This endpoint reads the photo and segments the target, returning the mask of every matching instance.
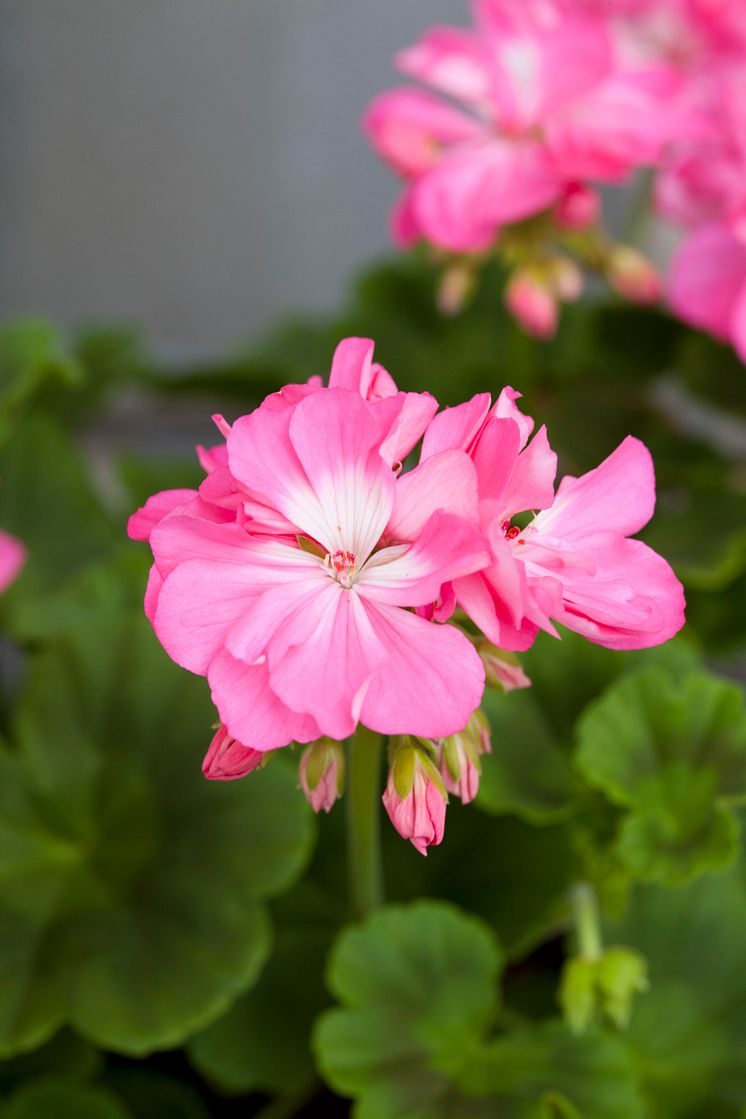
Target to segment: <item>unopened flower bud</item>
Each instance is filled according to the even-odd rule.
[[[476,647],[485,668],[487,686],[495,688],[506,693],[514,690],[531,687],[531,681],[526,675],[517,657],[512,653],[502,650],[485,640],[480,640]]]
[[[475,711],[464,730],[443,740],[440,750],[440,771],[445,787],[448,792],[458,796],[465,805],[476,797],[481,776],[481,766],[480,755],[491,752],[491,745],[489,724],[481,711]]]
[[[551,338],[556,332],[558,320],[557,300],[547,286],[526,270],[515,273],[509,282],[505,297],[507,308],[515,320],[532,336],[543,339]]]
[[[562,302],[574,302],[582,295],[584,283],[582,271],[575,262],[565,257],[557,257],[552,262],[552,270],[551,277],[553,291]]]
[[[578,183],[572,183],[567,186],[564,194],[555,205],[553,213],[556,224],[562,228],[574,230],[582,230],[591,227],[598,221],[601,211],[601,205],[600,198],[597,192],[584,184]]]
[[[628,1025],[635,996],[648,988],[647,965],[643,956],[629,948],[617,946],[606,949],[598,959],[575,957],[566,962],[562,974],[559,997],[565,1019],[573,1033],[582,1034],[593,1024],[606,1017],[621,1030]]]
[[[440,311],[447,315],[454,315],[459,313],[473,290],[475,279],[474,269],[471,264],[461,260],[448,265],[443,273],[437,295],[437,304]]]
[[[426,855],[428,846],[438,844],[443,840],[447,799],[447,793],[432,755],[434,751],[409,738],[395,741],[393,755],[383,802],[392,823],[402,837],[409,839],[421,854]]]
[[[329,738],[322,738],[306,747],[301,756],[299,767],[299,779],[305,795],[315,812],[324,811],[328,813],[344,790],[344,752],[340,743]]]
[[[662,292],[662,283],[659,273],[651,263],[638,251],[627,246],[620,245],[613,248],[610,255],[607,272],[608,280],[615,291],[623,297],[633,302],[646,304],[658,301]]]
[[[270,752],[259,751],[246,746],[231,736],[224,724],[221,723],[211,742],[202,766],[202,771],[205,777],[211,780],[233,780],[245,776],[267,761]]]

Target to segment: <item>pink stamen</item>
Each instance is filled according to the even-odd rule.
[[[343,586],[350,587],[357,569],[357,557],[351,551],[338,549],[335,553],[326,555],[324,561],[324,566],[332,569],[338,582]]]

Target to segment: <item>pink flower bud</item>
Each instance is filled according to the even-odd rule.
[[[649,261],[638,251],[627,246],[616,246],[611,253],[607,274],[610,284],[619,295],[633,302],[646,304],[658,301],[662,293],[662,283],[659,273]]]
[[[552,263],[552,271],[551,282],[554,293],[562,302],[574,302],[582,295],[584,283],[582,271],[575,262],[564,257],[557,257]]]
[[[303,752],[299,766],[299,779],[305,795],[315,812],[324,811],[328,813],[336,801],[342,794],[344,786],[344,753],[340,743],[328,738],[322,738],[308,746]]]
[[[231,780],[240,778],[250,773],[264,762],[268,754],[246,746],[231,736],[224,724],[220,725],[212,740],[202,766],[202,771],[205,777],[211,780]]]
[[[570,183],[566,188],[565,193],[555,205],[553,213],[556,224],[564,229],[581,230],[591,227],[598,221],[601,211],[600,197],[596,191],[582,183]]]
[[[473,289],[475,280],[474,270],[472,265],[463,261],[456,261],[445,269],[439,286],[437,300],[439,310],[445,315],[454,315],[461,311]]]
[[[485,640],[477,642],[477,649],[485,668],[487,686],[495,688],[506,693],[517,689],[531,687],[531,681],[525,674],[517,657],[512,653],[499,649],[490,642]]]
[[[481,777],[481,768],[480,755],[491,752],[490,727],[485,717],[480,710],[474,712],[464,730],[443,740],[440,751],[440,772],[445,786],[448,792],[458,796],[465,805],[476,797]]]
[[[405,744],[396,751],[390,770],[386,789],[383,795],[383,803],[394,826],[403,838],[409,839],[421,854],[426,855],[428,846],[440,844],[443,838],[447,800],[447,794],[438,770],[427,749],[413,743],[411,739],[404,739]]]
[[[518,272],[511,278],[506,291],[506,305],[513,318],[532,336],[543,339],[547,339],[555,335],[558,319],[557,301],[546,286],[528,272]]]

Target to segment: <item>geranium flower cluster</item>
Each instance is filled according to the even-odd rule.
[[[206,776],[227,780],[252,771],[274,750],[295,742],[309,745],[300,762],[300,781],[315,810],[330,808],[342,788],[344,763],[340,745],[360,725],[391,737],[391,769],[384,800],[395,826],[422,850],[441,839],[448,791],[468,801],[477,793],[480,757],[489,747],[489,731],[479,709],[486,678],[507,689],[529,684],[510,651],[528,649],[540,629],[555,635],[558,622],[611,649],[641,648],[668,640],[683,624],[683,590],[667,563],[643,543],[629,538],[652,516],[655,490],[651,455],[631,436],[598,468],[579,478],[565,478],[555,492],[556,458],[543,427],[531,438],[533,422],[518,409],[516,392],[506,387],[494,402],[485,394],[442,412],[431,395],[400,392],[388,372],[373,361],[373,342],[352,337],[338,345],[327,388],[317,376],[307,384],[287,386],[231,425],[215,417],[224,442],[199,454],[206,475],[198,490],[172,490],[154,496],[130,519],[130,536],[150,542],[154,560],[146,595],[146,612],[164,649],[179,665],[208,678],[221,722],[204,763]],[[407,471],[401,466],[421,440],[420,460]]]
[[[661,289],[656,271],[635,249],[613,244],[597,225],[601,208],[596,184],[622,184],[639,168],[660,166],[670,145],[691,128],[679,68],[667,58],[637,55],[627,48],[612,6],[592,0],[472,0],[472,28],[436,27],[395,57],[398,70],[429,88],[397,88],[375,98],[362,122],[373,147],[404,180],[404,191],[393,213],[393,236],[401,247],[423,240],[439,250],[446,264],[440,301],[447,310],[457,308],[483,259],[495,250],[512,269],[505,296],[510,310],[530,333],[545,337],[555,332],[559,301],[578,298],[583,282],[577,261],[603,272],[622,295],[643,302],[657,299]]]
[[[647,0],[636,19],[618,19],[629,48],[667,58],[680,72],[688,104],[689,130],[669,149],[657,178],[655,194],[659,213],[685,227],[685,239],[670,268],[670,302],[680,317],[731,343],[746,361],[746,6],[742,0]]]

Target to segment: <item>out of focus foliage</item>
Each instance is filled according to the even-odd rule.
[[[206,368],[161,368],[134,334],[97,328],[66,339],[44,322],[18,323],[0,332],[0,526],[25,541],[30,558],[19,580],[0,600],[0,1119],[203,1119],[210,1116],[356,1116],[360,1119],[740,1119],[746,1108],[746,895],[739,810],[746,793],[746,717],[741,679],[746,649],[746,372],[731,353],[655,311],[588,303],[568,309],[553,343],[531,342],[506,318],[488,274],[471,304],[455,319],[438,314],[430,272],[412,257],[364,276],[340,318],[289,323],[253,347]],[[560,642],[542,635],[523,661],[532,689],[485,698],[494,738],[476,806],[450,808],[445,843],[423,859],[391,831],[383,836],[388,905],[362,925],[352,926],[345,890],[343,809],[315,821],[298,789],[292,750],[241,782],[208,784],[198,772],[214,719],[204,683],[173,667],[141,616],[147,550],[125,538],[126,516],[154,490],[196,482],[193,443],[212,443],[210,414],[240,415],[281,384],[327,371],[334,345],[348,333],[374,337],[377,357],[405,389],[432,391],[444,405],[510,384],[525,394],[525,410],[547,425],[565,474],[588,470],[632,432],[651,446],[658,474],[659,508],[645,537],[674,564],[687,588],[689,623],[685,633],[664,649],[633,654],[609,653],[569,634]],[[647,960],[649,989],[635,996],[627,1030],[602,1017],[583,1034],[562,1023],[557,995],[564,962],[578,956],[571,887],[591,883],[603,909],[605,946],[626,948]]]

